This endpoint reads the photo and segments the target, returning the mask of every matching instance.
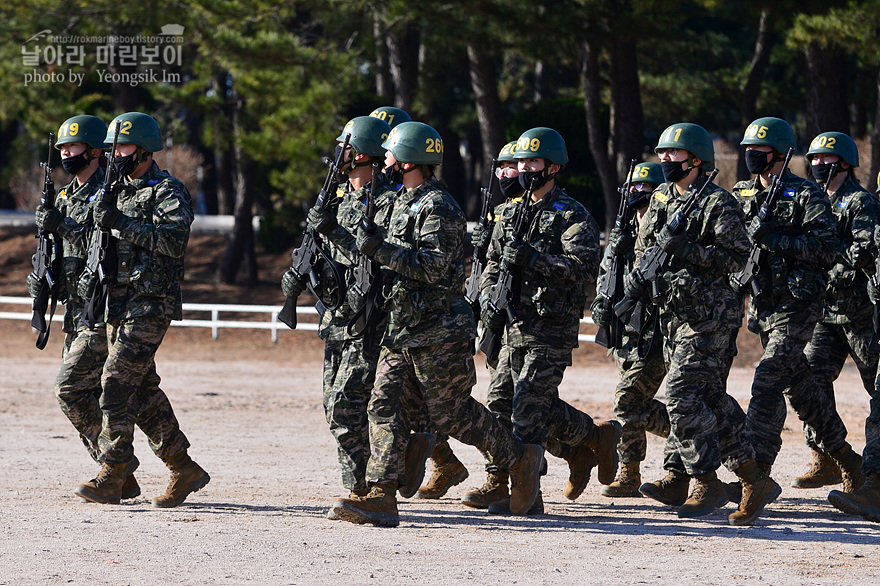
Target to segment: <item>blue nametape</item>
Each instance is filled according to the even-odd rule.
[[[555,202],[553,205],[554,208],[558,210],[563,210],[565,209],[565,205],[561,202]]]
[[[152,186],[160,182],[160,179],[154,178],[149,180],[148,179],[147,184],[148,186]]]
[[[783,193],[783,197],[786,197],[791,198],[795,196],[795,191],[793,190],[785,190]]]

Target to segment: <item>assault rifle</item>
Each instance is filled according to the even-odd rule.
[[[482,274],[485,268],[487,250],[483,247],[479,247],[475,245],[472,263],[471,271],[465,285],[465,298],[471,305],[474,311],[475,315],[479,315],[479,285]],[[483,229],[488,229],[494,223],[489,220],[490,206],[492,195],[491,191],[498,163],[497,159],[493,159],[490,172],[488,187],[481,189],[482,203],[479,224]]]
[[[609,270],[604,275],[597,292],[602,296],[605,309],[610,311],[623,297],[623,283],[626,260],[624,253],[616,253],[612,256]],[[625,185],[620,191],[621,200],[615,222],[615,228],[627,235],[631,236],[633,231],[632,221],[634,212],[628,204],[628,198],[632,182],[632,175],[634,171],[636,160],[632,158]],[[612,314],[610,326],[600,326],[595,338],[596,343],[606,348],[618,348],[622,345],[623,324],[616,314]]]
[[[292,252],[292,261],[291,270],[299,283],[304,283],[319,300],[319,310],[333,310],[341,304],[345,297],[345,278],[339,265],[330,259],[320,246],[320,237],[311,227],[307,226],[301,245]],[[327,175],[314,207],[322,209],[336,202],[334,193],[337,186],[336,176],[340,172],[351,135],[347,132],[344,142],[335,159],[331,164]],[[315,267],[319,256],[323,257],[333,274],[336,287],[333,300],[325,299],[324,295],[330,288],[323,283]],[[296,329],[296,298],[287,298],[282,309],[278,315],[278,320],[292,329]]]
[[[756,297],[762,293],[762,289],[756,277],[760,269],[760,265],[764,251],[757,243],[753,243],[751,250],[743,270],[731,276],[731,280],[741,292],[747,286],[751,286],[752,297]],[[766,199],[760,208],[757,216],[761,222],[772,221],[773,209],[782,190],[782,179],[789,164],[793,153],[793,148],[789,148],[781,172],[777,175],[773,175]]]
[[[502,258],[497,282],[490,287],[488,303],[490,309],[498,313],[506,312],[506,322],[494,330],[485,327],[480,344],[480,350],[484,352],[490,364],[497,361],[504,332],[507,325],[515,322],[517,318],[513,300],[514,291],[518,289],[518,280],[521,271]],[[521,243],[525,236],[528,225],[528,212],[537,178],[533,178],[529,187],[522,196],[513,219],[513,231],[510,242]]]
[[[369,349],[375,343],[376,329],[386,315],[384,311],[379,297],[382,289],[382,279],[380,263],[364,254],[360,254],[354,270],[354,283],[353,287],[356,293],[364,298],[364,305],[357,310],[347,326],[347,333],[354,337],[364,336],[364,345]],[[370,185],[366,192],[366,197],[364,215],[361,221],[361,227],[371,234],[375,232],[377,228],[375,224],[376,206],[375,202],[381,163],[377,161],[372,164],[372,173]]]
[[[659,285],[657,279],[668,263],[670,255],[656,244],[644,253],[637,268],[633,269],[637,280],[645,284],[652,283],[652,300],[656,301],[660,295]],[[675,235],[679,235],[685,230],[687,218],[697,206],[704,192],[717,175],[719,169],[714,169],[699,190],[692,194],[678,210],[667,224],[668,231]],[[641,295],[631,297],[627,295],[618,303],[614,307],[615,314],[625,322],[629,321]]]
[[[32,258],[34,273],[40,284],[39,292],[33,301],[31,325],[38,333],[36,347],[41,350],[45,348],[50,334],[51,321],[58,303],[61,283],[58,279],[62,271],[61,244],[58,236],[39,228],[36,235],[38,241],[36,251]],[[52,177],[51,157],[55,137],[55,133],[50,133],[48,143],[48,155],[45,163],[39,163],[44,170],[44,182],[40,203],[46,208],[54,208],[56,191]],[[44,316],[49,309],[49,320]]]
[[[116,260],[115,249],[110,230],[97,225],[90,244],[86,265],[86,270],[96,282],[88,299],[84,299],[84,305],[81,316],[83,322],[88,328],[92,329],[101,321],[110,285],[110,280],[114,277],[116,270]],[[103,184],[96,201],[115,205],[118,186],[114,171],[114,164],[121,124],[117,122],[114,134],[114,138],[111,150],[106,154],[108,161]]]

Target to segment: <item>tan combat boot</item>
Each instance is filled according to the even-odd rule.
[[[728,497],[724,485],[717,477],[714,471],[709,473],[695,476],[694,487],[689,497],[679,509],[678,514],[679,518],[692,518],[706,515],[712,513],[715,509],[728,503]]]
[[[729,502],[739,503],[742,499],[742,484],[740,480],[728,483],[724,483]],[[772,464],[760,461],[757,461],[757,466],[765,475],[769,477],[771,476]]]
[[[861,516],[870,521],[880,523],[880,473],[867,473],[863,485],[858,489],[850,493],[834,490],[829,493],[828,500],[834,507],[845,513]]]
[[[121,490],[121,499],[124,500],[132,499],[140,496],[141,490],[137,481],[133,474],[130,474],[124,481]]]
[[[489,506],[487,512],[494,515],[510,515],[510,497],[496,502]],[[526,516],[544,515],[544,507],[541,490],[540,489],[534,503],[525,514]]]
[[[509,499],[510,495],[508,486],[509,478],[508,471],[504,470],[500,470],[496,473],[488,472],[486,481],[482,487],[468,492],[464,496],[460,501],[466,506],[479,509],[486,509],[492,504],[505,499]]]
[[[428,482],[419,489],[415,496],[420,499],[438,499],[444,496],[450,488],[463,482],[469,476],[468,471],[455,455],[446,441],[436,445],[431,455],[433,463],[433,472]]]
[[[781,488],[767,473],[762,470],[754,459],[750,459],[739,468],[735,472],[740,479],[742,488],[742,497],[737,510],[728,516],[729,524],[734,526],[749,525],[760,516],[765,506],[775,500],[781,493]]]
[[[355,489],[350,492],[349,499],[361,499],[369,493],[369,489]],[[325,517],[329,520],[341,520],[336,514],[335,510],[332,505]]]
[[[570,473],[568,481],[564,490],[564,496],[568,499],[574,501],[583,493],[589,481],[592,469],[597,465],[599,459],[593,450],[584,445],[576,448],[573,455],[565,458],[569,466]]]
[[[75,494],[88,501],[103,504],[120,504],[121,494],[127,470],[131,470],[132,462],[112,465],[103,462],[101,471],[96,478],[79,486],[74,490]]]
[[[536,501],[540,488],[540,474],[543,463],[544,450],[540,446],[526,443],[523,447],[523,454],[510,466],[509,473],[511,483],[510,494],[510,510],[513,515],[525,515]]]
[[[612,497],[634,497],[639,498],[643,495],[638,491],[641,485],[640,462],[621,463],[619,474],[611,484],[601,488],[600,493],[605,496]]]
[[[792,482],[792,487],[803,489],[817,488],[830,485],[840,484],[843,480],[840,469],[832,457],[824,452],[816,450],[812,450],[813,461],[808,471],[803,475],[795,478]]]
[[[370,491],[366,496],[337,500],[333,507],[333,511],[338,519],[357,524],[370,524],[381,527],[395,527],[399,525],[399,516],[396,497],[397,487],[396,483],[377,483],[372,486]]]
[[[690,478],[687,474],[683,474],[673,471],[668,471],[667,476],[662,479],[648,483],[642,484],[639,490],[641,494],[664,504],[677,507],[683,505],[687,498]]]
[[[619,422],[612,420],[595,424],[585,444],[598,456],[597,468],[598,466],[597,479],[601,484],[608,485],[613,481],[619,463],[617,449],[617,445],[621,436],[622,428]]]
[[[173,508],[184,502],[188,495],[199,490],[208,484],[210,480],[209,474],[190,458],[186,450],[164,462],[171,472],[169,484],[165,493],[152,499],[152,506],[159,508]]]
[[[430,433],[412,433],[409,437],[405,452],[404,471],[406,483],[399,486],[399,493],[404,498],[410,498],[416,493],[424,478],[427,458],[428,459],[436,443],[436,437]]]
[[[831,455],[833,458],[841,473],[843,482],[843,492],[847,493],[851,493],[859,489],[862,485],[864,480],[861,469],[862,465],[862,457],[852,449],[848,443],[845,447]]]

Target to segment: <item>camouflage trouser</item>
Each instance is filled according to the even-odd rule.
[[[168,319],[141,317],[107,325],[108,354],[101,375],[100,407],[103,415],[101,433],[98,440],[101,461],[110,464],[127,463],[134,456],[132,442],[135,422],[147,436],[152,450],[165,462],[191,445],[182,432],[166,395],[159,387],[160,380],[155,367],[155,354],[170,324]]]
[[[471,396],[471,390],[476,381],[476,377],[470,341],[447,344],[398,349],[381,348],[375,384],[368,408],[371,450],[367,471],[368,481],[372,483],[405,482],[403,471],[403,458],[410,425],[401,408],[401,396],[411,395],[414,409],[420,409],[423,404],[431,422],[441,432],[479,449],[484,456],[509,467],[522,453],[522,444],[481,404]]]
[[[875,381],[877,377],[879,353],[868,350],[873,328],[871,322],[869,320],[860,323],[838,324],[817,323],[811,339],[805,349],[805,354],[817,384],[828,397],[832,405],[836,405],[834,393],[834,382],[839,376],[847,357],[851,356],[857,367],[865,389],[872,397],[875,392]],[[815,429],[805,421],[804,430],[807,444],[814,450],[819,449],[819,440]]]
[[[832,402],[816,382],[804,353],[805,346],[811,338],[815,323],[789,323],[760,334],[764,353],[755,373],[747,417],[747,430],[759,461],[772,464],[775,460],[782,443],[781,435],[786,415],[784,397],[788,397],[791,406],[802,422],[808,423],[815,430],[818,444],[823,451],[833,453],[845,446],[846,430]]]
[[[716,471],[721,463],[721,448],[720,437],[724,437],[725,463],[730,467],[740,467],[733,460],[747,460],[754,455],[744,433],[745,415],[735,400],[726,393],[726,381],[732,361],[732,344],[735,334],[734,329],[697,333],[687,324],[666,316],[664,323],[664,358],[668,367],[666,392],[671,428],[667,441],[664,468],[694,476]]]
[[[102,430],[102,413],[100,405],[101,385],[101,375],[108,353],[106,329],[102,327],[93,331],[87,329],[67,334],[62,354],[62,364],[55,381],[56,396],[63,412],[73,424],[91,457],[98,462],[100,456],[99,437]],[[164,460],[190,447],[187,439],[180,430],[166,395],[159,389],[160,379],[152,362],[138,392],[139,411],[135,422],[147,436],[151,449]]]
[[[646,432],[665,438],[669,436],[670,426],[666,405],[654,398],[666,374],[666,368],[659,342],[644,359],[640,358],[635,346],[639,338],[635,337],[622,348],[614,351],[618,369],[620,380],[615,390],[613,408],[614,416],[622,425],[622,433],[618,448],[621,463],[641,462],[645,459],[647,444]]]
[[[338,456],[342,471],[343,486],[350,491],[366,489],[366,470],[370,449],[367,409],[375,378],[379,352],[378,346],[366,351],[362,340],[328,340],[325,345],[323,379],[323,403],[327,421],[338,446]]]
[[[721,368],[724,373],[722,392],[711,394],[704,399],[715,417],[719,453],[723,464],[731,471],[735,471],[748,460],[756,456],[745,432],[746,414],[735,399],[727,393],[727,377],[737,352],[736,342],[737,330],[730,330],[728,347],[721,355],[723,359]],[[686,474],[688,473],[681,455],[675,448],[675,438],[670,434],[665,447],[664,469]]]
[[[863,472],[870,473],[880,474],[880,377],[878,377],[870,399],[870,411],[865,426],[866,444],[863,453]]]

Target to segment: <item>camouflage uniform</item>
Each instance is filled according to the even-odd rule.
[[[174,455],[186,450],[189,444],[182,432],[165,395],[158,386],[154,357],[171,321],[182,318],[182,302],[180,282],[183,276],[183,259],[193,218],[190,196],[183,184],[153,164],[144,175],[125,184],[118,194],[117,207],[124,215],[120,229],[111,230],[117,240],[117,273],[109,291],[106,310],[108,353],[101,377],[102,389],[100,403],[103,414],[103,427],[99,440],[102,462],[112,465],[128,463],[133,457],[132,439],[135,417],[147,418],[151,427],[161,430],[162,444],[154,447],[158,454]]]
[[[868,349],[872,333],[872,306],[867,294],[868,277],[864,270],[874,271],[873,260],[878,253],[873,241],[875,229],[880,221],[880,206],[875,196],[862,188],[851,178],[847,178],[838,190],[831,195],[831,209],[835,216],[840,240],[836,262],[828,274],[828,287],[826,292],[824,313],[813,332],[812,338],[806,347],[805,354],[816,382],[834,404],[834,382],[838,377],[848,355],[852,357],[859,371],[864,386],[870,395],[874,394],[879,354]],[[815,430],[809,424],[803,423],[808,446],[818,451],[820,441]]]
[[[66,334],[62,355],[62,364],[55,381],[56,395],[62,410],[77,430],[90,455],[97,461],[100,455],[98,441],[102,426],[102,414],[99,402],[101,391],[101,373],[108,354],[106,327],[104,323],[97,324],[94,330],[87,329],[81,318],[84,302],[78,297],[77,282],[85,266],[89,238],[93,232],[91,206],[104,181],[104,171],[99,168],[86,183],[78,187],[75,180],[59,192],[57,207],[65,217],[63,248],[64,281],[67,295],[66,309],[63,329]],[[184,435],[175,433],[175,426],[164,423],[175,419],[166,396],[160,391],[156,394],[160,380],[153,363],[141,386],[142,397],[136,422],[148,438],[150,445],[159,457],[166,457],[187,446]]]
[[[460,208],[437,179],[429,178],[417,188],[396,193],[387,236],[374,255],[375,259],[395,273],[385,294],[389,321],[382,344],[375,384],[368,408],[371,448],[367,474],[370,483],[402,483],[403,457],[410,423],[400,409],[401,395],[412,395],[415,403],[424,403],[429,418],[439,430],[476,447],[500,464],[511,465],[523,452],[523,446],[470,394],[476,378],[473,360],[473,340],[476,334],[473,312],[462,293],[465,276],[462,244],[465,233],[465,218]]]
[[[497,394],[500,390],[512,391],[511,412],[495,412],[500,419],[510,417],[514,432],[524,442],[544,446],[556,456],[563,457],[571,447],[584,444],[593,427],[593,419],[559,399],[558,388],[566,367],[571,364],[571,349],[577,346],[579,321],[583,314],[586,285],[594,281],[599,261],[598,228],[587,210],[557,186],[537,202],[529,203],[524,241],[540,253],[533,268],[522,268],[516,302],[517,321],[507,326],[491,388]],[[497,282],[504,244],[510,240],[517,206],[521,205],[519,198],[504,203],[487,254],[487,264],[480,285],[483,296]],[[492,403],[495,409],[507,407],[495,397]]]
[[[742,213],[729,193],[711,183],[698,206],[687,218],[685,230],[693,245],[685,260],[671,255],[665,271],[658,276],[660,321],[664,359],[668,369],[666,393],[671,429],[667,444],[665,469],[694,476],[709,474],[719,468],[723,445],[725,465],[734,470],[754,456],[754,452],[745,438],[744,422],[745,416],[738,404],[726,392],[726,381],[732,360],[732,341],[742,321],[742,302],[728,283],[728,274],[742,269],[748,250],[748,238],[744,229]],[[636,245],[637,257],[655,244],[658,233],[691,194],[705,183],[708,177],[700,176],[686,193],[679,195],[673,183],[663,183],[654,193],[640,227]]]
[[[834,261],[838,241],[828,199],[815,184],[786,170],[782,178],[782,190],[773,211],[774,233],[783,234],[778,251],[767,251],[755,277],[763,290],[761,295],[749,299],[748,329],[760,335],[764,353],[755,373],[747,418],[747,427],[759,461],[773,464],[781,446],[781,434],[785,417],[783,392],[787,396],[798,417],[816,430],[823,451],[833,453],[845,445],[846,430],[832,403],[813,377],[804,350],[822,313],[826,282],[825,270]],[[736,183],[733,193],[740,203],[748,221],[756,217],[767,193],[754,178]]]

